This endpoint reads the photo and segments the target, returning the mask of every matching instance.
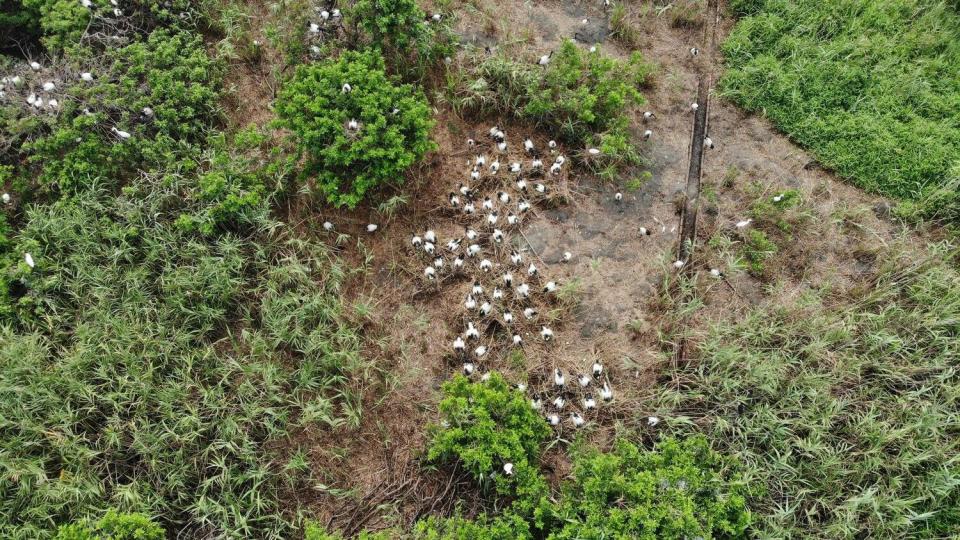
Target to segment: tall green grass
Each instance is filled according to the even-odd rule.
[[[781,538],[946,538],[960,530],[960,275],[950,262],[917,265],[891,252],[892,262],[846,298],[806,297],[787,307],[752,311],[736,324],[720,324],[698,346],[698,360],[680,368],[657,398],[668,427],[676,434],[707,433],[723,452],[734,456],[744,467],[745,477],[766,487],[765,493],[750,502],[758,518],[755,531],[760,537]],[[931,256],[951,260],[949,253],[937,252]]]
[[[205,238],[175,226],[176,192],[131,185],[121,197],[95,190],[30,210],[16,243],[19,250],[32,252],[37,267],[20,266],[22,295],[16,305],[18,323],[0,326],[0,530],[3,538],[37,538],[76,518],[97,518],[108,508],[154,515],[169,533],[197,537],[286,538],[297,509],[281,503],[283,489],[310,476],[286,465],[268,449],[300,425],[337,426],[358,418],[350,377],[363,367],[358,330],[343,315],[339,288],[347,271],[329,257],[323,245],[288,238],[281,225],[262,220],[261,228]]]
[[[917,198],[944,184],[951,166],[960,162],[960,16],[956,5],[934,0],[840,0],[829,2],[810,0],[736,0],[730,6],[742,17],[723,46],[728,69],[722,80],[722,91],[743,107],[762,112],[799,144],[810,148],[823,163],[861,187],[874,192],[907,199]]]

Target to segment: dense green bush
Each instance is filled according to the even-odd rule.
[[[637,539],[686,538],[744,538],[752,519],[746,505],[747,486],[731,472],[732,462],[710,449],[708,442],[703,437],[694,437],[683,441],[667,440],[661,442],[651,451],[645,451],[624,440],[619,441],[612,452],[589,451],[575,458],[573,474],[574,480],[565,484],[563,495],[553,509],[555,529],[546,537],[553,540],[570,540],[584,538],[633,538]]]
[[[97,73],[94,83],[72,82],[67,90],[69,99],[65,99],[61,114],[49,120],[49,132],[24,145],[24,151],[39,174],[40,182],[68,191],[82,186],[92,178],[108,178],[118,182],[144,171],[189,167],[217,114],[221,66],[207,56],[201,38],[187,33],[171,33],[165,30],[156,30],[145,40],[103,54],[103,73]],[[68,55],[69,61],[77,63],[79,72],[84,60],[95,54],[90,49],[72,49]],[[131,133],[131,139],[121,140],[110,130],[115,128]],[[153,110],[153,117],[145,117],[142,111],[146,106]],[[84,108],[93,114],[84,114]]]
[[[764,113],[793,139],[812,150],[823,163],[865,189],[895,197],[914,198],[943,185],[960,154],[960,14],[936,0],[899,0],[884,2],[849,0],[826,3],[814,0],[740,0],[731,6],[741,15],[750,15],[740,20],[723,46],[728,69],[721,82],[722,91],[747,109]]]
[[[546,67],[501,56],[486,57],[470,70],[466,78],[450,78],[447,87],[447,98],[456,109],[515,116],[519,118],[533,121],[575,145],[597,144],[606,156],[635,161],[639,159],[628,132],[630,110],[644,102],[638,89],[647,83],[652,71],[639,52],[633,53],[627,61],[620,61],[601,54],[584,51],[567,39],[555,53]]]
[[[111,508],[106,515],[93,525],[84,522],[60,526],[53,540],[162,540],[166,537],[162,528],[151,520],[148,516],[141,514],[120,514]]]
[[[357,0],[348,11],[349,18],[360,31],[359,40],[382,52],[392,73],[408,81],[421,80],[426,73],[426,69],[442,57],[453,53],[454,35],[451,30],[446,16],[442,16],[440,21],[428,20],[428,16],[417,4],[416,0]]]
[[[314,178],[316,188],[330,203],[354,208],[369,191],[383,185],[401,183],[405,171],[435,146],[428,137],[433,123],[428,105],[422,93],[410,85],[393,83],[385,73],[383,58],[375,51],[356,52],[347,50],[338,59],[300,67],[293,79],[285,85],[275,105],[282,126],[293,131],[299,148],[308,158],[304,176]],[[351,119],[359,123],[355,131],[347,127]],[[349,84],[352,91],[343,91],[343,84]]]
[[[820,538],[945,538],[960,530],[960,449],[959,378],[957,364],[960,354],[960,276],[951,265],[957,253],[931,251],[929,261],[912,249],[878,253],[878,260],[891,261],[863,280],[866,285],[844,296],[826,289],[822,297],[810,294],[786,306],[753,310],[735,323],[718,325],[697,347],[699,360],[681,367],[675,376],[687,382],[681,387],[663,388],[657,406],[673,419],[666,427],[681,436],[704,430],[720,450],[736,454],[746,474],[768,489],[749,501],[757,517],[757,536],[773,538],[809,537],[812,531]]]

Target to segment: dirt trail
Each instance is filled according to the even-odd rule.
[[[652,177],[634,192],[626,189],[627,177],[614,186],[582,174],[570,176],[571,203],[551,208],[539,206],[522,226],[522,244],[542,265],[542,273],[563,283],[581,280],[580,305],[555,325],[557,345],[549,349],[530,346],[525,364],[510,363],[506,354],[493,365],[517,381],[559,365],[573,371],[598,358],[608,364],[619,398],[595,420],[591,437],[600,442],[608,441],[617,423],[657,412],[644,410],[645,397],[656,391],[656,376],[670,355],[662,350],[657,330],[664,314],[654,309],[659,289],[670,274],[679,223],[675,198],[684,188],[692,120],[689,106],[696,93],[695,61],[719,61],[705,58],[691,59],[688,48],[699,45],[700,29],[673,27],[668,12],[658,16],[646,1],[629,4],[641,36],[639,50],[659,67],[654,86],[644,92],[656,119],[648,124],[655,134],[646,146]],[[323,434],[312,455],[315,466],[330,470],[329,485],[368,494],[383,489],[383,479],[389,471],[404,470],[424,446],[424,426],[435,420],[439,384],[461,368],[449,361],[449,345],[461,330],[462,316],[452,312],[469,290],[469,281],[461,280],[435,294],[423,294],[422,264],[413,260],[408,242],[413,233],[435,228],[443,243],[463,229],[445,214],[446,199],[465,175],[466,137],[480,137],[495,120],[470,125],[441,110],[435,137],[440,148],[404,190],[413,199],[387,221],[373,212],[322,212],[303,226],[319,233],[324,218],[334,220],[340,230],[361,239],[364,250],[345,249],[346,256],[372,255],[371,273],[350,292],[352,297],[373,299],[375,307],[369,319],[371,356],[382,359],[380,368],[389,373],[389,385],[369,394],[384,394],[366,406],[361,428]],[[835,179],[762,119],[745,113],[715,95],[710,110],[710,134],[717,146],[705,155],[699,245],[744,217],[751,203],[791,188],[801,191],[812,227],[771,264],[773,278],[763,282],[744,272],[728,272],[729,287],[711,287],[700,322],[735,317],[748,307],[776,302],[811,288],[830,287],[842,292],[875,263],[868,254],[897,238],[900,230],[871,211],[883,202]],[[577,34],[601,45],[605,52],[622,57],[630,52],[610,41],[609,16],[601,1],[504,3],[474,0],[470,9],[462,9],[459,29],[466,40],[487,46],[513,39],[525,42],[531,58],[558,46],[561,39]],[[412,492],[367,524],[375,528],[410,519],[432,503],[423,492]],[[345,513],[352,500],[323,494],[311,496],[322,518]],[[701,268],[726,267],[729,261],[713,259],[716,250],[702,249],[694,260]],[[555,450],[546,463],[558,478],[567,473],[566,459]],[[512,143],[517,145],[530,127],[504,122]],[[370,220],[382,225],[374,236],[361,231]],[[724,15],[720,37],[726,36],[732,21]],[[654,232],[647,237],[638,233],[641,226]],[[574,255],[568,263],[561,259],[566,250]],[[614,201],[616,191],[623,191],[623,201]],[[540,143],[550,134],[537,133]]]

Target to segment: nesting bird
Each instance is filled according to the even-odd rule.
[[[541,66],[545,66],[549,64],[551,58],[553,53],[553,51],[552,50],[549,54],[543,55],[539,58],[537,63]]]
[[[643,119],[644,121],[648,121],[653,119],[656,118],[656,114],[651,111],[645,111],[643,114]]]
[[[561,388],[565,386],[565,376],[559,368],[555,368],[554,378],[555,386]]]
[[[602,399],[608,402],[613,399],[613,392],[608,383],[609,382],[604,382],[603,386],[600,393]]]
[[[653,133],[652,130],[648,129],[644,131],[643,136],[644,140],[649,140],[652,136]]]
[[[714,149],[714,143],[712,139],[708,136],[705,136],[703,142],[704,147],[710,149]]]
[[[366,229],[368,233],[372,233],[374,232],[378,229],[378,225],[373,223],[371,223],[366,226]]]
[[[554,335],[553,331],[549,327],[543,326],[541,329],[541,336],[544,341],[549,341],[553,339]]]

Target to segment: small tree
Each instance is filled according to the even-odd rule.
[[[316,186],[329,202],[341,206],[355,207],[369,190],[380,185],[401,180],[404,171],[434,147],[428,136],[433,125],[428,104],[422,93],[410,85],[396,85],[387,77],[382,56],[376,51],[346,51],[337,60],[300,67],[293,79],[282,90],[276,106],[281,125],[295,132],[300,151],[305,153],[309,159],[303,174],[315,175]]]

